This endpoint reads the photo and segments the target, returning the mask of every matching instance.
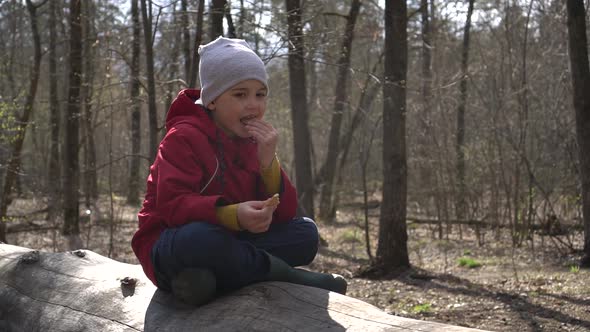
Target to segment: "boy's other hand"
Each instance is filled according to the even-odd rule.
[[[272,220],[273,213],[277,206],[270,206],[264,201],[248,201],[238,204],[237,214],[238,222],[241,228],[252,233],[259,233],[266,232],[268,229]]]
[[[271,164],[275,155],[279,135],[277,130],[269,123],[261,119],[253,119],[246,124],[246,128],[251,135],[256,140],[258,148],[258,157],[261,167],[266,168],[270,167]]]

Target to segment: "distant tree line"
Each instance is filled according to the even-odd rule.
[[[590,98],[585,9],[583,0],[489,1],[385,1],[382,8],[377,1],[182,0],[158,1],[7,0],[0,4],[0,240],[6,241],[6,227],[12,220],[10,206],[17,198],[38,198],[47,208],[47,218],[58,220],[63,234],[75,238],[79,233],[80,206],[89,209],[101,195],[122,197],[132,206],[140,207],[147,171],[165,131],[164,121],[167,109],[179,89],[198,86],[198,46],[221,35],[246,39],[268,65],[271,83],[268,118],[282,132],[279,155],[283,167],[292,174],[299,192],[300,212],[325,223],[333,223],[340,208],[360,202],[367,212],[372,200],[379,202],[379,239],[374,264],[384,269],[408,265],[406,220],[432,220],[441,239],[470,225],[480,234],[485,226],[497,232],[508,227],[514,247],[524,245],[540,226],[557,222],[567,230],[584,229],[586,258],[590,257]]]

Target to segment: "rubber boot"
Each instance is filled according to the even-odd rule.
[[[182,271],[172,280],[171,284],[172,292],[176,298],[188,304],[195,306],[200,306],[210,301],[215,297],[216,289],[216,279],[214,273],[208,269],[196,268],[190,268]]]
[[[347,286],[347,281],[342,276],[335,274],[328,274],[309,271],[292,267],[282,260],[274,256],[267,253],[270,265],[269,272],[267,276],[267,280],[272,281],[280,281],[294,283],[319,288],[335,292],[342,294],[346,294]]]

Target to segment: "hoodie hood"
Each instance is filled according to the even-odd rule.
[[[209,137],[215,137],[216,125],[207,113],[206,109],[201,105],[195,103],[200,97],[200,90],[194,89],[183,89],[177,96],[171,105],[166,118],[166,129],[170,130],[171,128],[180,124],[189,124],[198,128]]]

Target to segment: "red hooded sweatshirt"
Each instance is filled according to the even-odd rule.
[[[265,191],[260,172],[256,143],[250,138],[231,138],[218,128],[202,106],[195,104],[200,94],[199,90],[187,89],[181,91],[170,107],[166,121],[167,134],[160,143],[157,156],[151,167],[147,182],[147,190],[142,208],[138,214],[139,227],[132,240],[132,247],[149,279],[156,285],[155,276],[151,259],[151,249],[164,229],[178,227],[191,222],[206,222],[218,224],[215,207],[219,206],[255,200],[266,200],[269,196]],[[280,203],[274,213],[272,222],[288,222],[294,218],[297,205],[296,191],[285,173],[281,169]]]

